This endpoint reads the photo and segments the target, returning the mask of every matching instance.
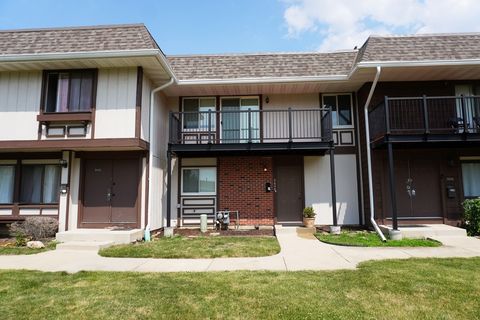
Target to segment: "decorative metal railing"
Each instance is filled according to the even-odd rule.
[[[306,109],[294,109],[290,108],[279,110],[234,110],[187,112],[171,112],[169,122],[169,144],[226,144],[249,143],[284,143],[307,142],[332,142],[332,115],[330,109],[326,108]]]

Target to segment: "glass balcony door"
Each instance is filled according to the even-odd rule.
[[[221,138],[223,143],[247,143],[250,137],[252,142],[259,142],[260,138],[260,126],[259,105],[259,98],[222,98],[221,103],[222,115],[221,124],[222,128],[221,132],[222,134]]]

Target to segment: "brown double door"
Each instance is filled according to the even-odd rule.
[[[80,227],[85,228],[101,228],[114,226],[131,227],[138,227],[139,213],[138,206],[139,184],[139,158],[132,159],[85,159],[83,168],[84,180],[83,187],[82,208],[79,221]]]
[[[413,218],[411,219],[432,218],[442,218],[442,202],[440,172],[439,163],[433,159],[421,159],[412,157],[404,158],[395,158],[396,201],[398,217],[404,219]],[[387,203],[387,216],[391,217],[390,199]],[[386,173],[385,186],[389,186],[388,173]],[[389,188],[384,190],[389,194]]]
[[[303,157],[290,156],[286,157],[280,157],[274,158],[274,177],[275,205],[276,217],[278,224],[283,222],[290,223],[298,222],[302,221],[302,214],[304,203]]]

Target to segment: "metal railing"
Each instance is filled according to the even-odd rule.
[[[384,100],[369,112],[370,134],[372,140],[384,135],[397,134],[457,134],[480,133],[480,96],[449,96],[429,97],[425,96],[417,97],[391,97],[385,96]]]
[[[232,110],[189,112],[171,112],[169,120],[169,144],[205,144],[270,143],[315,142],[330,142],[332,138],[332,116],[329,108],[305,109],[295,109],[290,108],[279,110]]]

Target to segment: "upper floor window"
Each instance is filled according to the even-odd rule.
[[[323,106],[331,108],[332,114],[333,127],[350,127],[353,125],[352,114],[352,94],[337,94],[333,95],[331,94],[327,94],[322,96],[323,100]]]
[[[45,107],[44,111],[47,113],[62,112],[89,112],[93,106],[93,99],[95,70],[73,70],[71,71],[49,71],[46,76],[45,97]]]
[[[212,97],[207,97],[203,98],[184,98],[183,101],[184,123],[183,125],[185,129],[207,129],[210,124],[211,129],[215,131],[215,115],[214,111],[216,110],[216,99]],[[209,123],[207,111],[213,111],[211,115],[210,123]]]

